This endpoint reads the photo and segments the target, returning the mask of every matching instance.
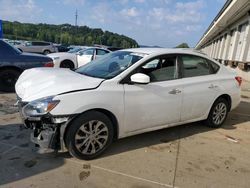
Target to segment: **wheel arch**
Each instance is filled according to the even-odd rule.
[[[229,112],[231,110],[232,100],[230,95],[226,94],[223,94],[219,95],[219,96],[215,98],[214,102],[210,105],[210,107],[205,114],[204,119],[208,119],[207,118],[213,106],[218,99],[222,98],[226,100],[228,102],[229,106]]]
[[[59,67],[61,67],[62,63],[71,63],[73,66],[73,68],[76,68],[76,66],[74,62],[72,60],[68,59],[65,59],[61,61]]]
[[[74,120],[75,119],[81,115],[88,112],[94,111],[102,113],[106,115],[111,121],[114,127],[114,138],[112,139],[116,140],[118,139],[119,131],[118,121],[116,117],[113,113],[108,110],[101,108],[95,108],[93,109],[87,110],[79,114],[78,114],[71,119],[66,125],[62,135],[63,137],[64,142],[65,144],[65,140],[66,134],[69,128],[72,124]]]
[[[214,103],[220,98],[221,98],[225,99],[228,103],[229,107],[229,112],[231,110],[232,100],[231,96],[227,94],[223,94],[219,96],[218,96],[214,102]]]

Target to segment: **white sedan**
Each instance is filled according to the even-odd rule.
[[[53,53],[48,55],[49,57],[53,59],[54,67],[57,68],[65,68],[74,69],[86,64],[87,63],[104,55],[108,53],[110,53],[110,51],[105,49],[94,47],[85,47],[85,49],[81,50],[76,53],[63,52],[59,53]]]
[[[240,90],[241,78],[227,68],[197,51],[178,49],[140,49],[123,50],[111,53],[105,57],[94,61],[81,67],[74,72],[66,69],[51,69],[41,68],[26,70],[19,78],[16,85],[16,91],[19,101],[19,108],[26,127],[33,129],[31,140],[42,148],[64,151],[68,150],[70,154],[80,159],[92,159],[98,156],[106,150],[113,140],[133,135],[202,120],[209,126],[216,128],[221,126],[225,121],[229,111],[237,107],[240,101]]]

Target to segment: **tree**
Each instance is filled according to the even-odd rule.
[[[190,48],[188,44],[186,43],[182,43],[177,46],[174,48]]]
[[[45,24],[32,24],[16,22],[3,21],[3,30],[5,37],[10,39],[29,40],[47,41],[57,43],[62,43],[66,45],[88,45],[99,44],[118,47],[124,48],[139,47],[135,40],[123,35],[121,35],[107,31],[104,32],[102,29],[98,28],[92,29],[86,26],[82,26],[78,27],[68,24],[57,25]]]

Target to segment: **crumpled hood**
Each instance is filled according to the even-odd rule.
[[[38,99],[59,94],[66,92],[77,90],[88,89],[93,89],[99,86],[104,79],[95,78],[82,75],[72,71],[68,69],[58,68],[35,68],[33,69],[29,69],[23,72],[17,81],[15,87],[17,95],[23,100],[21,101],[29,102]]]

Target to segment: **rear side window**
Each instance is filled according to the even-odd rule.
[[[32,45],[35,46],[46,46],[50,45],[50,43],[42,42],[32,42]]]
[[[187,55],[182,55],[180,58],[181,62],[182,60],[183,68],[183,77],[187,78],[188,77],[202,76],[205,75],[214,74],[215,72],[215,71],[209,61],[203,58],[197,56]],[[215,65],[214,64],[216,70],[216,63]],[[219,66],[218,68],[217,66],[217,72],[218,70]]]

